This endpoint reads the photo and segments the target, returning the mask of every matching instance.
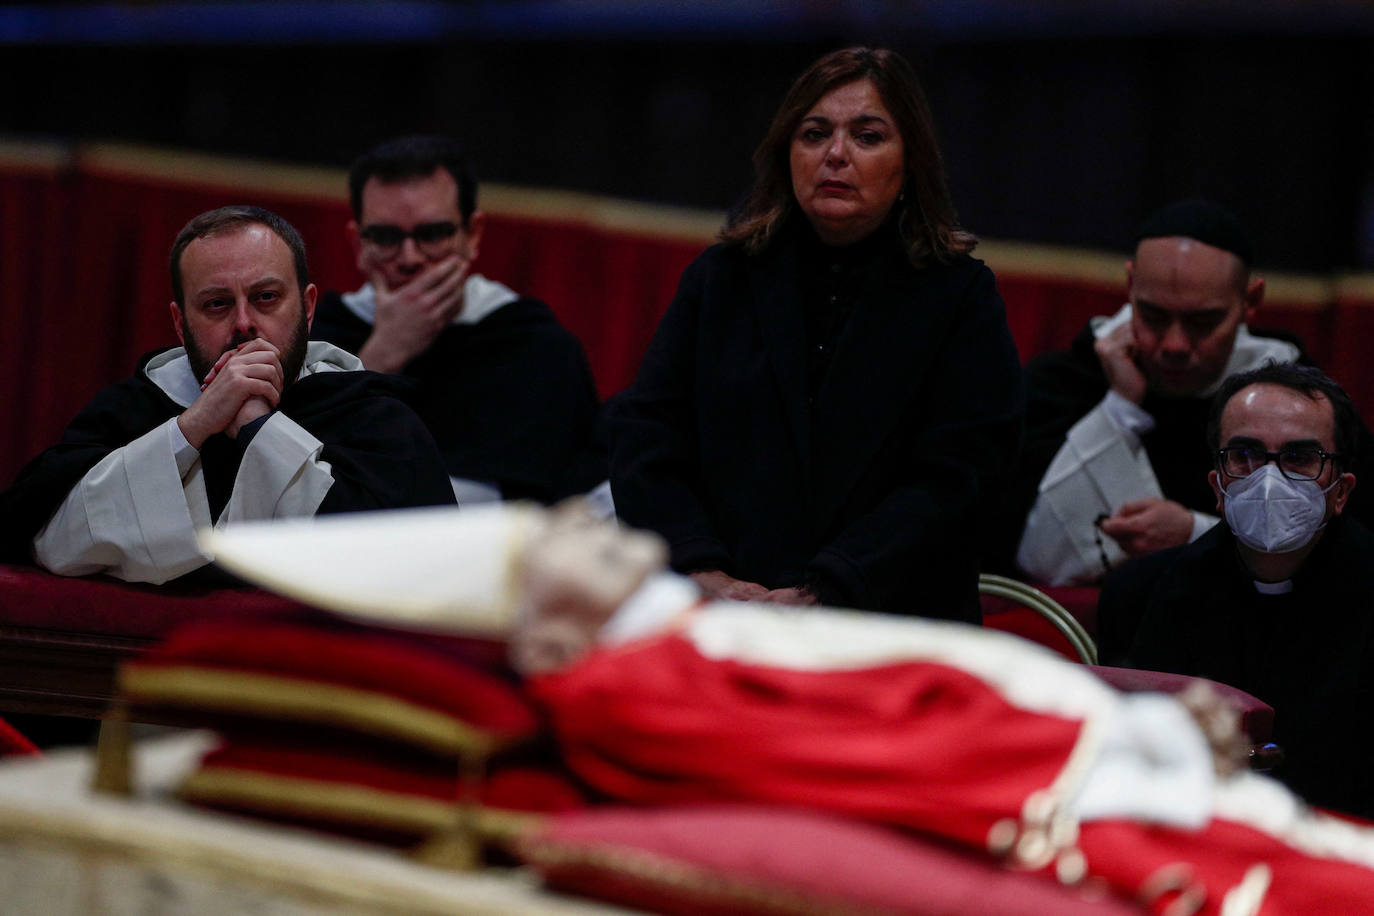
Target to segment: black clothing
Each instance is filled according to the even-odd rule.
[[[1100,403],[1110,387],[1094,348],[1095,337],[1089,325],[1076,336],[1069,350],[1039,355],[1028,362],[1025,372],[1027,396],[1025,442],[1013,492],[989,526],[997,535],[997,547],[990,561],[997,570],[1015,574],[1014,558],[1028,516],[1037,499],[1039,484],[1074,424]],[[1163,494],[1191,510],[1216,515],[1216,499],[1206,475],[1215,466],[1204,436],[1211,397],[1168,397],[1149,391],[1140,407],[1154,418],[1155,427],[1140,438]],[[1358,465],[1350,469],[1360,477],[1365,467],[1374,474],[1374,438],[1362,423]],[[1353,495],[1347,511],[1374,526],[1374,499]],[[1299,340],[1286,333],[1251,329],[1251,335],[1285,340],[1301,347]],[[1311,364],[1303,354],[1297,362]]]
[[[610,412],[612,487],[618,514],[627,524],[657,530],[669,540],[674,568],[683,571],[715,568],[771,588],[812,585],[826,602],[852,607],[978,621],[978,508],[1013,464],[1020,431],[1019,363],[990,270],[967,255],[917,270],[892,230],[863,245],[862,269],[849,269],[854,253],[820,247],[808,225],[797,218],[757,257],[729,244],[711,247],[689,266],[647,352],[637,379]],[[850,312],[833,323],[808,317],[816,289],[805,286],[818,268],[843,278]],[[821,367],[808,358],[810,348],[834,340],[834,353]]]
[[[1374,773],[1368,759],[1374,737],[1374,534],[1358,521],[1342,516],[1332,519],[1293,581],[1291,594],[1262,595],[1237,555],[1236,540],[1224,522],[1193,543],[1131,560],[1107,576],[1099,602],[1099,619],[1140,621],[1128,645],[1114,628],[1100,632],[1104,663],[1204,677],[1237,687],[1269,703],[1275,710],[1274,740],[1285,749],[1285,763],[1273,773],[1309,802],[1369,817],[1374,814]]]
[[[429,348],[406,364],[399,374],[420,382],[411,404],[433,433],[450,476],[498,483],[504,499],[530,498],[546,503],[591,489],[606,479],[605,457],[594,438],[599,402],[587,360],[576,337],[566,330],[543,302],[521,297],[473,324],[451,324],[442,331]],[[326,341],[357,354],[372,332],[372,326],[348,309],[336,291],[323,295],[312,326],[311,339]]]
[[[832,362],[842,334],[854,309],[866,273],[873,269],[885,248],[888,237],[881,231],[847,248],[826,247],[813,233],[800,234],[802,276],[799,285],[805,305],[808,403],[813,410],[822,384]]]
[[[407,387],[405,382],[373,372],[320,372],[295,381],[284,390],[278,409],[324,444],[320,457],[331,465],[333,482],[318,511],[322,513],[454,503],[453,495],[431,436],[400,397]],[[134,376],[100,391],[66,428],[59,442],[34,458],[0,497],[0,561],[32,563],[32,541],[84,475],[110,453],[135,440],[184,410],[143,373],[144,366],[162,350],[144,355]],[[207,440],[200,451],[209,495],[222,509],[244,449],[220,433]]]

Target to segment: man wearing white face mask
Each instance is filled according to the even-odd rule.
[[[1094,583],[1125,559],[1196,541],[1218,521],[1205,475],[1211,464],[1202,439],[1211,399],[1227,377],[1275,362],[1310,363],[1294,337],[1252,326],[1264,298],[1265,280],[1253,272],[1256,254],[1246,229],[1234,215],[1213,202],[1197,199],[1172,203],[1149,216],[1136,230],[1136,243],[1126,271],[1126,303],[1115,315],[1093,317],[1067,351],[1041,354],[1027,363],[1026,434],[1018,480],[992,529],[1001,534],[989,561],[1015,573],[1055,585]],[[1374,527],[1374,500],[1362,491],[1348,509]]]
[[[1374,534],[1357,520],[1342,515],[1357,479],[1351,472],[1360,423],[1353,405],[1341,387],[1312,367],[1273,364],[1229,379],[1214,400],[1207,434],[1215,465],[1208,476],[1224,521],[1194,543],[1131,561],[1106,578],[1098,613],[1118,623],[1103,634],[1102,657],[1108,663],[1208,677],[1243,689],[1270,703],[1276,710],[1275,739],[1285,750],[1286,762],[1274,773],[1311,802],[1367,816],[1374,813],[1374,773],[1366,756],[1374,746],[1374,547]],[[1112,642],[1132,630],[1120,623],[1139,621],[1129,642]]]

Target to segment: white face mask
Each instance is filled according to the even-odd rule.
[[[1229,487],[1223,487],[1225,518],[1239,541],[1256,550],[1267,553],[1285,553],[1299,549],[1308,544],[1325,523],[1326,505],[1325,495],[1339,480],[1324,489],[1315,481],[1289,480],[1271,463],[1243,478],[1233,480]]]

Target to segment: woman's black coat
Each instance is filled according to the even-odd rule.
[[[678,570],[717,569],[770,588],[812,584],[826,601],[851,607],[977,621],[978,521],[1012,469],[1019,445],[1023,403],[1019,362],[991,271],[969,256],[914,269],[895,235],[857,285],[856,301],[812,405],[808,393],[803,259],[812,256],[808,247],[780,240],[755,257],[734,245],[715,245],[689,266],[645,356],[636,383],[613,404],[610,421],[613,495],[621,520],[665,535]]]

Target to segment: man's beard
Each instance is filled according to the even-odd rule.
[[[308,341],[308,324],[303,310],[299,321],[281,350],[281,362],[283,373],[283,390],[296,380],[304,365]],[[213,355],[208,354],[188,326],[184,335],[184,344],[191,368],[198,382],[203,382],[223,352],[228,352],[247,342],[257,338],[237,334],[221,352]]]

